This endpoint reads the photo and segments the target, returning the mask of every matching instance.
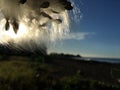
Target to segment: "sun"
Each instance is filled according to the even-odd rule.
[[[21,22],[19,26],[19,30],[18,30],[17,34],[15,33],[12,26],[10,24],[10,27],[8,31],[4,31],[7,36],[13,39],[20,39],[22,36],[23,38],[26,33],[27,35],[27,28],[24,23]]]
[[[19,29],[16,35],[16,33],[15,33],[11,24],[10,23],[10,27],[9,30],[5,30],[4,26],[6,22],[4,18],[3,20],[0,21],[0,43],[7,43],[9,41],[19,41],[24,37],[27,35],[29,35],[28,31],[27,27],[28,28],[23,22],[20,22],[19,25]]]

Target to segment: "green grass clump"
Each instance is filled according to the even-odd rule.
[[[52,77],[51,78],[50,74],[53,70],[53,67],[49,65],[42,63],[39,62],[39,61],[17,60],[11,60],[7,61],[1,61],[0,64],[0,90],[44,90],[41,88],[46,88],[47,86],[47,88],[53,85],[50,84],[54,83],[54,81]]]
[[[68,74],[72,68],[68,68],[64,66],[62,65],[64,64],[59,65],[55,65],[55,63],[47,63],[39,62],[44,59],[40,57],[36,57],[37,59],[32,60],[27,58],[19,57],[20,58],[13,57],[12,56],[10,60],[4,61],[5,60],[0,61],[0,90],[112,90],[119,90],[120,88],[119,86],[111,85],[112,84],[107,84],[104,82],[99,81],[91,79],[90,79],[83,77],[81,70],[75,71],[77,72],[68,76]],[[118,73],[118,69],[117,71],[112,72],[116,75]]]
[[[120,70],[118,69],[112,69],[111,73],[112,73],[113,78],[120,79]]]
[[[13,90],[14,87],[16,90],[21,90],[20,87],[23,88],[31,86],[33,86],[32,84],[33,80],[34,72],[27,62],[19,61],[2,61],[4,62],[0,62],[0,90]]]

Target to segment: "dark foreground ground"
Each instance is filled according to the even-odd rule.
[[[10,56],[8,57],[4,56],[0,56],[0,90],[120,90],[120,64],[101,63],[97,62],[89,61],[79,61],[69,58],[65,57],[59,58],[52,56],[48,56],[45,58],[38,56],[31,57],[27,56]]]

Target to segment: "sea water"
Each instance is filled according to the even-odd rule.
[[[103,62],[112,63],[119,63],[120,65],[120,58],[101,58],[89,57],[85,57],[79,58],[80,57],[74,59],[80,60],[91,61],[93,61]]]

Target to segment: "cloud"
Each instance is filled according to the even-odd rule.
[[[89,37],[90,36],[94,35],[96,33],[91,32],[93,33],[89,32],[80,32],[76,33],[69,33],[63,36],[62,39],[65,40],[70,40],[68,39],[77,40],[83,40]]]

